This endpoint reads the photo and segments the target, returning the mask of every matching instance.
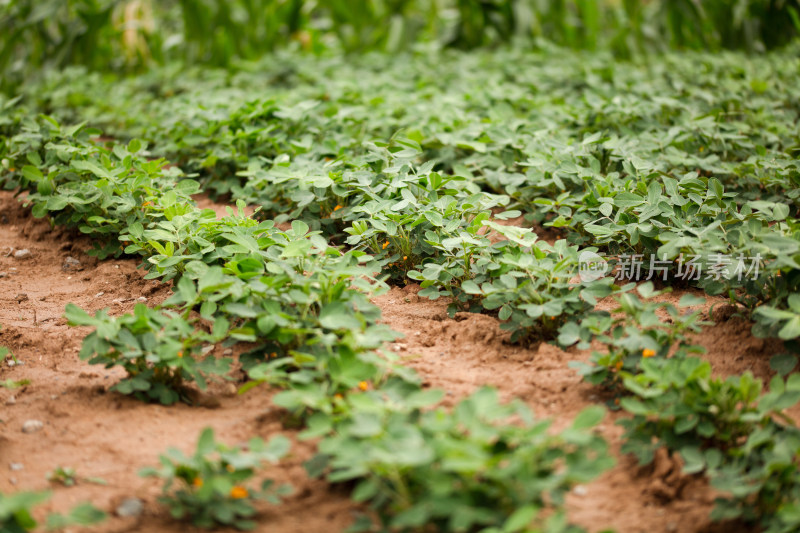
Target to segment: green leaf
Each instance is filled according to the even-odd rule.
[[[357,330],[361,329],[361,321],[356,317],[351,314],[351,311],[344,302],[335,302],[325,305],[320,313],[319,322],[323,327],[334,330],[346,329],[353,330]]]
[[[688,474],[694,474],[700,472],[705,469],[706,463],[704,456],[700,449],[696,447],[685,447],[680,450],[681,458],[684,460],[683,473]]]
[[[594,427],[602,421],[606,414],[606,409],[601,406],[593,406],[586,408],[579,413],[573,421],[572,428],[576,430],[582,430]]]
[[[515,510],[509,517],[503,525],[502,529],[503,533],[514,533],[525,530],[531,523],[537,515],[539,511],[539,508],[533,505],[527,505]]]
[[[782,354],[778,354],[772,357],[769,364],[771,369],[777,372],[781,376],[785,376],[792,372],[797,365],[798,360],[795,355],[788,353],[784,353]]]
[[[206,455],[211,453],[215,450],[214,433],[213,428],[207,427],[202,430],[202,431],[199,437],[197,445],[197,452],[196,452],[198,456]]]
[[[627,192],[623,192],[618,194],[614,197],[614,205],[621,208],[635,207],[644,203],[644,198],[638,195],[631,193]]]
[[[25,178],[29,180],[34,182],[38,182],[44,179],[44,175],[38,168],[28,165],[27,165],[22,168],[22,173]]]
[[[678,303],[678,307],[689,307],[701,305],[706,303],[706,299],[689,293],[685,293],[680,299]]]
[[[793,316],[780,330],[778,334],[779,337],[784,340],[789,340],[794,339],[800,336],[800,315],[796,316]]]
[[[468,294],[481,294],[482,292],[479,286],[474,281],[470,280],[464,280],[461,285],[461,289]]]
[[[72,303],[68,303],[65,309],[65,315],[70,325],[79,326],[86,326],[90,325],[95,326],[98,324],[98,320],[76,305]]]

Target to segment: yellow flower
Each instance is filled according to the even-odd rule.
[[[14,168],[10,168],[10,170],[9,168],[10,172],[14,172],[17,170]]]
[[[147,207],[148,206],[153,205],[151,201],[145,201],[142,205],[143,207]]]
[[[407,260],[407,256],[403,256],[403,259],[404,261]]]
[[[334,398],[340,400],[344,399],[343,398],[343,395],[340,393],[336,393],[335,395],[334,393]]]
[[[197,488],[201,488],[203,485],[203,480],[199,477],[195,477],[192,483],[193,486]]]
[[[342,209],[343,206],[337,204],[334,209],[333,211],[338,211],[336,210]]]
[[[702,145],[699,149],[700,152],[703,152],[705,149],[704,145],[703,147]]]
[[[388,247],[389,243],[389,241],[387,241],[382,245],[382,249],[386,249]]]
[[[655,356],[656,354],[657,353],[653,350],[649,349],[644,349],[642,353],[642,357],[646,358]]]
[[[368,390],[369,386],[369,384],[365,381],[361,381],[358,386],[360,390],[364,391]]]
[[[622,369],[623,365],[623,361],[618,361],[615,365],[615,369],[618,371]]]
[[[250,495],[246,488],[239,486],[234,486],[230,492],[230,497],[234,499],[241,499],[246,498]]]
[[[226,470],[231,473],[235,471],[235,470],[234,466],[229,464],[229,465],[226,466]]]
[[[178,359],[183,357],[183,351],[181,350],[179,350],[177,354]]]
[[[277,357],[277,353],[275,352],[271,352],[273,353],[270,353],[269,357],[271,358],[275,358]]]

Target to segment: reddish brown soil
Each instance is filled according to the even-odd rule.
[[[192,531],[184,524],[175,524],[157,503],[160,481],[137,476],[141,468],[157,464],[158,455],[171,446],[190,452],[202,428],[212,426],[222,441],[232,444],[257,436],[287,435],[293,440],[292,456],[268,470],[268,477],[295,485],[296,491],[281,507],[261,507],[258,531],[340,532],[349,525],[358,509],[344,492],[307,478],[301,463],[313,455],[314,445],[297,441],[293,432],[283,429],[270,404],[270,392],[260,388],[238,396],[229,384],[213,384],[208,393],[220,403],[218,408],[148,405],[107,391],[121,374],[81,363],[77,355],[85,329],[70,328],[62,317],[65,305],[71,301],[90,311],[108,307],[113,315],[131,311],[138,297],[145,296],[149,306],[165,299],[170,287],[144,279],[135,259],[96,261],[83,252],[91,246],[84,237],[57,229],[52,231],[47,221],[33,219],[8,192],[0,194],[0,271],[8,274],[0,279],[0,344],[10,348],[23,366],[0,366],[0,379],[32,380],[29,386],[14,390],[0,389],[0,472],[0,492],[52,489],[54,498],[36,512],[39,517],[48,511],[64,512],[78,502],[89,500],[111,514],[122,499],[133,496],[145,500],[145,512],[140,518],[112,518],[92,530],[107,532],[136,531]],[[447,302],[419,299],[416,285],[393,289],[376,300],[388,325],[406,336],[390,346],[432,386],[447,390],[447,405],[485,384],[497,387],[505,399],[520,398],[540,416],[552,418],[554,430],[566,427],[581,409],[603,400],[567,366],[570,360],[587,360],[590,351],[564,351],[547,344],[530,347],[511,346],[495,318],[459,312],[453,320],[446,315]],[[613,422],[625,415],[613,411],[598,430],[610,442],[619,462],[614,469],[568,497],[570,519],[594,532],[610,528],[622,533],[697,532],[712,531],[708,518],[714,494],[703,480],[680,475],[680,465],[664,454],[649,468],[639,469],[633,460],[618,453],[622,429]],[[749,371],[767,381],[773,374],[767,362],[782,346],[751,337],[748,323],[734,317],[706,328],[695,340],[709,351],[706,356],[721,377]],[[106,486],[82,480],[70,489],[47,482],[46,474],[58,466],[74,467],[79,478],[104,478]],[[28,419],[42,420],[45,428],[36,433],[24,434],[20,427]],[[79,260],[84,270],[62,271],[67,255]],[[9,250],[30,249],[32,257],[22,260],[4,254]],[[223,214],[225,210],[201,197],[201,205]],[[710,299],[703,309],[721,306],[721,299]],[[738,531],[731,525],[720,525],[713,531]],[[23,463],[23,470],[10,471],[9,463]],[[681,293],[672,293],[661,298],[676,302]]]
[[[160,481],[137,475],[144,466],[158,466],[158,456],[171,446],[190,453],[202,428],[212,426],[220,440],[233,445],[257,435],[265,439],[280,433],[293,439],[291,456],[267,472],[267,477],[295,486],[295,493],[281,507],[262,507],[262,530],[287,532],[342,531],[352,522],[356,508],[346,493],[307,478],[302,463],[314,454],[314,445],[295,441],[294,432],[283,430],[279,417],[273,416],[269,392],[262,388],[240,396],[224,384],[212,385],[210,392],[219,402],[220,408],[208,409],[178,405],[167,407],[147,404],[106,391],[122,374],[116,370],[108,371],[78,360],[78,352],[87,328],[70,328],[62,317],[66,303],[73,302],[90,312],[107,307],[113,315],[131,311],[139,296],[146,296],[148,305],[159,303],[169,295],[169,287],[142,279],[145,271],[137,270],[138,261],[129,259],[97,261],[84,253],[92,244],[82,236],[51,228],[47,221],[33,219],[8,192],[0,193],[0,270],[9,274],[0,279],[0,345],[9,347],[23,365],[10,367],[4,361],[0,367],[0,381],[29,379],[32,384],[15,390],[0,389],[0,492],[51,489],[54,497],[36,511],[40,518],[48,511],[65,512],[79,502],[88,501],[111,513],[124,498],[137,497],[147,502],[142,517],[124,519],[115,516],[93,530],[107,532],[135,531],[164,532],[192,531],[186,524],[175,523],[156,501],[160,491]],[[78,478],[102,478],[108,485],[81,481],[69,488],[47,482],[46,475],[58,466],[75,468]],[[31,418],[44,422],[44,429],[31,435],[21,432],[22,424]],[[67,256],[80,260],[83,270],[75,272],[61,270]],[[9,248],[31,250],[31,258],[23,260],[4,255]],[[22,463],[22,470],[11,471],[10,463]],[[20,292],[28,295],[27,300],[16,301]]]

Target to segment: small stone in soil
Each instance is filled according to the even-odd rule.
[[[10,470],[13,471],[18,471],[23,469],[24,465],[22,463],[12,462],[9,465]]]
[[[233,353],[232,349],[228,348],[229,349],[225,349],[222,353],[223,356],[228,356],[232,354]]]
[[[585,496],[588,492],[587,488],[581,485],[577,485],[573,488],[572,492],[577,496]]]
[[[15,296],[15,300],[19,303],[26,301],[29,299],[28,295],[25,293],[20,293]]]
[[[70,256],[67,256],[62,266],[62,271],[78,271],[83,269],[82,265],[81,265],[80,261]]]
[[[14,257],[17,259],[27,259],[31,257],[32,253],[27,249],[21,249],[14,252]]]
[[[116,509],[116,514],[121,517],[135,517],[140,515],[143,510],[143,502],[137,498],[126,498]]]
[[[0,272],[0,278],[3,278],[7,276],[8,274],[5,272]]]
[[[143,296],[140,296],[137,300],[138,302],[143,303],[147,301],[147,298]]]
[[[98,292],[95,296],[95,298],[98,298],[104,295],[105,294],[102,290],[101,292]]]
[[[36,432],[42,429],[44,425],[42,421],[32,419],[25,422],[22,427],[22,432],[28,434]]]
[[[16,400],[15,396],[12,395],[7,399],[5,403],[10,406],[16,404]]]

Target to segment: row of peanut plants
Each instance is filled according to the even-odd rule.
[[[789,352],[775,356],[770,363],[778,374],[769,383],[768,392],[762,392],[763,384],[749,372],[724,379],[712,375],[711,364],[691,354],[704,352],[704,348],[691,343],[691,335],[700,331],[703,324],[699,311],[690,309],[703,300],[687,294],[676,305],[657,299],[662,294],[647,283],[637,287],[638,296],[630,291],[616,298],[615,317],[585,319],[583,331],[604,345],[604,350],[593,352],[589,362],[572,363],[586,380],[599,388],[613,406],[618,405],[631,416],[618,422],[625,430],[622,451],[635,455],[640,465],[652,464],[660,447],[681,458],[683,475],[704,475],[718,493],[711,517],[716,520],[735,520],[770,533],[796,531],[800,525],[797,500],[800,493],[800,475],[796,461],[800,455],[800,430],[784,411],[800,402],[800,374],[793,373],[798,361]],[[665,322],[658,314],[669,316]]]
[[[612,464],[604,440],[588,431],[604,417],[603,408],[591,408],[580,414],[570,428],[554,436],[520,404],[500,405],[495,391],[483,388],[457,404],[452,413],[436,406],[442,391],[423,390],[415,374],[396,365],[379,348],[396,334],[376,323],[380,313],[368,299],[383,287],[372,275],[379,267],[374,258],[358,250],[335,247],[301,220],[292,222],[290,230],[234,212],[219,221],[210,210],[199,210],[190,197],[199,184],[181,177],[178,169],[140,155],[146,146],[136,140],[106,149],[90,140],[97,132],[81,127],[63,128],[52,118],[22,119],[19,134],[7,139],[5,155],[15,172],[5,175],[6,185],[28,193],[24,200],[37,216],[49,215],[54,223],[75,227],[99,242],[96,252],[100,257],[123,252],[142,256],[150,277],[173,281],[174,293],[159,309],[138,305],[133,313],[111,318],[104,310],[92,316],[71,304],[65,313],[71,324],[95,328],[85,339],[80,356],[93,364],[124,367],[128,375],[113,387],[114,391],[165,404],[191,400],[189,385],[205,386],[207,379],[226,374],[231,361],[206,355],[204,348],[220,342],[250,341],[258,345],[239,361],[255,384],[266,383],[285,389],[272,400],[306,428],[302,437],[319,439],[320,454],[309,469],[332,482],[354,483],[353,498],[368,503],[383,525],[405,531],[432,524],[447,531],[494,528],[498,531],[525,531],[543,508],[560,506],[573,483],[590,480]],[[148,472],[166,478],[164,501],[175,515],[206,527],[222,524],[252,527],[252,497],[279,498],[286,490],[264,485],[259,491],[245,484],[261,462],[279,459],[286,451],[285,441],[254,442],[248,451],[226,448],[207,431],[201,438],[195,456],[188,458],[174,452],[164,458],[162,469]],[[573,530],[559,510],[542,525],[550,531]]]
[[[470,279],[481,285],[491,279],[452,259],[457,252],[469,257],[488,246],[475,234],[483,229],[482,211],[519,210],[528,221],[558,230],[570,245],[597,247],[609,259],[640,254],[645,274],[654,266],[647,259],[667,262],[674,277],[678,258],[691,259],[699,271],[719,273],[688,280],[711,294],[725,294],[756,322],[753,333],[790,340],[800,336],[800,305],[790,296],[798,292],[797,186],[799,182],[796,121],[800,96],[791,80],[799,65],[791,50],[754,59],[738,55],[670,55],[646,64],[612,64],[604,54],[578,57],[554,50],[547,56],[508,50],[493,53],[404,55],[387,68],[381,56],[367,56],[356,61],[333,58],[310,60],[289,54],[261,64],[250,73],[190,72],[167,69],[116,84],[110,98],[96,94],[107,89],[103,79],[78,70],[55,75],[33,88],[29,100],[72,121],[90,120],[118,138],[147,138],[155,152],[200,177],[206,189],[262,206],[264,216],[279,221],[301,219],[328,238],[362,248],[380,259],[391,258],[398,278],[413,270],[414,279],[455,297],[463,308],[474,307],[459,283]],[[427,231],[449,238],[428,243]]]

